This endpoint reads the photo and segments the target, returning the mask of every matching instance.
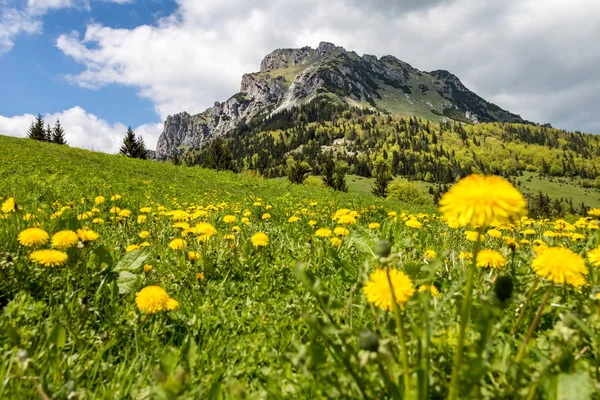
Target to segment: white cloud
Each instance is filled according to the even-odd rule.
[[[574,122],[555,106],[562,103],[563,110],[597,109],[600,105],[600,94],[586,92],[581,98],[573,94],[573,87],[590,87],[599,85],[600,49],[595,40],[600,36],[600,2],[593,0],[495,0],[477,2],[462,0],[404,1],[376,0],[366,6],[360,1],[331,0],[326,2],[315,0],[204,0],[178,0],[179,8],[174,14],[161,20],[155,25],[138,26],[134,29],[116,29],[96,24],[89,25],[83,36],[63,35],[56,41],[59,48],[84,66],[85,71],[69,78],[80,86],[95,87],[115,83],[138,88],[140,96],[150,99],[163,120],[169,114],[185,110],[193,113],[202,111],[216,100],[224,100],[237,91],[242,73],[257,71],[262,56],[277,47],[316,46],[320,40],[330,41],[361,53],[392,54],[423,70],[446,69],[454,73],[475,92],[524,117],[552,123],[566,128],[600,132],[600,121],[588,117]],[[566,104],[562,100],[566,94],[571,102]],[[534,106],[527,103],[530,99],[537,99]]]
[[[112,153],[118,152],[127,129],[125,125],[118,123],[112,124],[86,111],[82,108],[77,106],[58,113],[43,115],[46,122],[53,126],[57,119],[61,120],[61,124],[64,128],[67,141],[70,146]],[[9,117],[0,116],[0,134],[19,137],[26,137],[29,128],[35,117],[31,113],[17,116]],[[143,137],[147,147],[153,149],[164,126],[160,124],[145,124],[134,128],[135,132]]]
[[[12,8],[5,8],[0,11],[0,55],[11,50],[14,44],[14,38],[22,33],[31,34],[40,33],[42,28],[42,24],[40,21],[36,20],[26,13]]]

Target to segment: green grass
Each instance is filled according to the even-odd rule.
[[[540,398],[589,399],[600,395],[598,373],[600,320],[597,315],[597,273],[586,276],[587,284],[577,289],[541,280],[528,301],[525,295],[536,279],[531,266],[535,248],[525,243],[521,225],[503,229],[502,234],[519,240],[521,248],[513,253],[501,238],[486,237],[484,246],[503,260],[499,268],[474,268],[458,255],[475,249],[462,228],[454,229],[427,213],[431,209],[374,198],[369,192],[367,179],[349,176],[350,193],[345,194],[318,187],[257,178],[249,174],[233,174],[132,159],[27,140],[0,136],[0,331],[0,399],[66,398],[217,399],[445,398],[448,394],[459,321],[466,325],[464,363],[456,370],[461,398],[523,398],[534,392]],[[545,231],[562,229],[549,222],[531,221],[527,240],[542,239],[550,246],[564,246],[583,256],[599,244],[598,236],[584,220],[566,231],[580,236],[544,236]],[[78,240],[66,249],[51,241],[29,248],[20,233],[34,226],[52,235],[60,231],[90,228],[100,236],[92,242]],[[386,270],[399,270],[394,288],[407,296],[396,313],[383,310],[366,300],[363,288],[369,281],[384,298],[391,298]],[[137,295],[147,286],[160,286],[180,306],[146,315],[136,302]],[[50,268],[32,261],[31,256],[38,249],[58,249],[69,257],[64,264]],[[459,317],[467,275],[473,284],[471,320]],[[537,327],[532,321],[543,299],[549,300]],[[207,239],[198,229],[210,223],[218,232]],[[268,244],[259,247],[252,237],[259,232],[267,234]],[[497,286],[500,276],[514,284],[514,292]],[[410,228],[402,218],[418,219],[421,228]],[[185,249],[173,249],[173,239],[185,239]],[[440,296],[433,297],[426,285],[434,285]],[[520,365],[513,361],[522,347],[524,351]],[[17,210],[10,208],[10,196],[16,200]],[[224,216],[235,216],[235,222],[226,222]],[[524,314],[517,325],[518,309]],[[193,261],[187,252],[196,251]]]

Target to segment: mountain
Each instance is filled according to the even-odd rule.
[[[522,118],[488,102],[466,88],[456,76],[445,70],[423,72],[389,54],[380,58],[366,54],[362,56],[331,43],[321,42],[317,48],[279,49],[270,53],[262,60],[259,72],[243,74],[240,91],[222,103],[216,102],[213,107],[195,115],[183,112],[167,117],[156,147],[156,157],[163,160],[171,157],[175,150],[181,152],[186,149],[200,148],[210,140],[224,135],[244,124],[248,124],[257,116],[264,118],[316,100],[325,98],[332,103],[350,107],[358,107],[403,116],[416,116],[437,122],[456,121],[473,123],[484,122],[525,122]]]

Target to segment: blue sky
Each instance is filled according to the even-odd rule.
[[[24,136],[35,114],[40,113],[52,124],[58,117],[65,128],[70,145],[109,152],[117,152],[127,125],[143,136],[149,148],[154,148],[165,118],[171,114],[183,111],[198,113],[238,92],[242,73],[257,71],[262,57],[274,49],[285,47],[317,46],[320,41],[328,41],[362,54],[393,55],[422,70],[446,69],[457,75],[466,86],[486,99],[527,119],[566,129],[600,134],[600,45],[600,1],[591,0],[376,0],[184,0],[0,0],[0,135]]]

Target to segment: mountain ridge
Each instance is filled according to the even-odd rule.
[[[356,53],[327,42],[321,42],[316,49],[307,46],[299,48],[275,49],[262,59],[259,72],[247,73],[242,76],[240,91],[223,102],[218,102],[203,112],[192,115],[185,111],[167,117],[156,147],[157,159],[169,159],[173,154],[189,149],[200,148],[213,139],[232,131],[241,123],[246,123],[256,116],[267,116],[324,97],[331,101],[350,107],[368,108],[382,112],[403,116],[416,116],[438,122],[455,121],[470,123],[487,122],[526,122],[521,117],[485,100],[465,87],[457,76],[445,70],[421,71],[392,55],[385,55],[380,58],[367,54],[360,56]]]

